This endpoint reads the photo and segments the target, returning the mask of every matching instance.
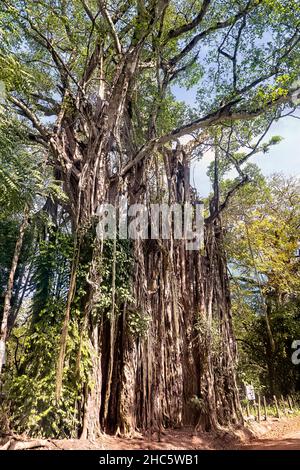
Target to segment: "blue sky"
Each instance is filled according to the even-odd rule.
[[[290,117],[286,117],[273,124],[265,140],[269,140],[272,135],[279,135],[284,139],[278,145],[271,147],[267,154],[258,154],[252,157],[248,162],[256,163],[262,171],[265,176],[275,173],[281,173],[287,176],[300,176],[300,120]],[[212,160],[212,154],[206,154],[200,162],[196,162],[192,167],[191,176],[191,183],[195,186],[202,197],[207,196],[211,189],[209,179],[206,174],[208,165]],[[195,92],[192,90],[187,91],[175,86],[173,90],[177,98],[192,106],[195,106]]]

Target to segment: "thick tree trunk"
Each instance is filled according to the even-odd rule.
[[[99,261],[99,253],[94,252],[89,261],[91,268],[89,276],[92,289],[82,309],[84,319],[83,327],[88,332],[92,365],[89,379],[84,386],[84,402],[81,432],[83,438],[95,438],[100,431],[130,434],[136,430],[160,431],[162,427],[197,424],[204,429],[213,429],[240,421],[241,417],[235,375],[236,351],[232,327],[226,266],[220,221],[216,220],[206,227],[205,246],[204,253],[185,250],[185,240],[134,240],[133,245],[133,259],[132,293],[135,300],[132,305],[121,305],[118,314],[113,310],[108,314],[97,310],[97,298],[103,281]],[[120,188],[120,178],[108,174],[108,134],[100,141],[95,128],[95,137],[99,147],[96,153],[89,149],[79,176],[75,167],[66,179],[68,193],[72,192],[72,205],[77,226],[83,231],[90,229],[93,213],[100,202],[118,204],[120,195],[126,191],[130,196],[129,204],[150,201],[146,179],[147,174],[142,162],[127,175]],[[165,155],[163,169],[167,184],[168,203],[194,201],[188,178],[188,164],[179,146]],[[139,315],[142,322],[147,323],[147,330],[135,335],[130,331],[129,322],[132,311]],[[66,339],[62,336],[58,388],[60,392]],[[198,412],[193,408],[192,403],[195,395],[199,403]],[[66,313],[67,324],[71,311],[71,303]],[[112,279],[119,275],[112,270]],[[56,144],[56,148],[60,151],[63,145]]]
[[[158,431],[163,427],[176,427],[185,424],[197,424],[206,430],[215,429],[242,421],[235,375],[236,349],[232,328],[228,282],[221,243],[216,237],[215,227],[207,227],[206,258],[197,253],[188,253],[179,245],[174,250],[172,262],[167,251],[168,241],[163,248],[150,241],[144,244],[142,253],[138,250],[139,258],[134,285],[136,298],[140,300],[140,309],[150,318],[149,327],[146,337],[137,339],[131,338],[124,320],[122,324],[123,331],[120,399],[118,429],[127,433],[135,429]],[[198,396],[201,404],[200,416],[193,410],[191,401],[194,396]],[[205,331],[195,329],[200,316],[205,326]],[[156,292],[151,291],[153,276],[156,280],[157,288]],[[145,287],[143,273],[146,273],[147,283]]]
[[[103,318],[98,325],[94,324],[93,316],[89,316],[88,328],[93,365],[89,383],[86,387],[82,437],[94,438],[101,430],[129,435],[138,430],[157,432],[166,427],[177,427],[186,424],[196,425],[207,431],[242,421],[235,375],[236,347],[232,327],[229,287],[220,221],[216,220],[205,228],[205,253],[185,250],[185,241],[165,240],[135,240],[134,245],[134,257],[133,292],[136,305],[124,305],[117,317]],[[128,326],[132,308],[148,321],[147,331],[140,334],[133,334]],[[90,296],[90,307],[98,302],[96,290]],[[192,405],[192,398],[198,397],[200,409],[195,410]],[[93,285],[101,286],[101,274],[93,278]],[[97,259],[93,256],[92,265],[97,265]]]

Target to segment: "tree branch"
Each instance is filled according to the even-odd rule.
[[[210,216],[205,219],[205,223],[208,224],[212,223],[221,213],[228,205],[231,198],[237,191],[239,189],[250,181],[249,175],[245,175],[241,180],[237,181],[237,182],[228,192],[222,204],[220,204],[218,210],[215,210]]]
[[[158,138],[150,140],[147,144],[143,145],[133,160],[132,160],[125,165],[121,172],[121,176],[125,176],[132,167],[148,156],[150,152],[154,150],[157,146],[162,145],[198,130],[204,130],[222,123],[228,121],[232,122],[242,120],[248,120],[257,117],[265,111],[281,104],[287,103],[291,100],[292,96],[296,91],[300,93],[300,89],[292,90],[285,96],[281,96],[276,100],[271,100],[257,108],[251,110],[243,109],[232,110],[233,107],[241,101],[241,98],[234,98],[233,100],[217,110],[203,117],[199,118],[172,131]]]
[[[201,40],[213,33],[217,31],[221,30],[233,25],[240,19],[248,14],[261,4],[263,0],[249,0],[245,8],[226,20],[217,22],[212,26],[206,30],[201,32],[195,36],[193,38],[183,49],[180,53],[175,56],[169,61],[170,65],[174,65],[177,63],[191,51],[199,42]]]
[[[45,126],[42,125],[42,124],[35,114],[28,107],[24,102],[12,96],[8,96],[9,101],[11,101],[18,109],[22,111],[22,114],[26,116],[31,122],[35,129],[37,129],[41,135],[45,142],[48,142],[50,136]]]
[[[169,31],[167,38],[165,42],[167,42],[171,39],[175,38],[195,28],[200,24],[204,17],[207,11],[210,4],[211,4],[211,0],[204,0],[201,7],[199,14],[190,22],[183,25],[175,29]]]
[[[107,21],[109,25],[111,32],[112,37],[114,41],[117,53],[120,55],[122,54],[122,48],[119,39],[118,35],[111,17],[104,4],[102,0],[98,0],[98,4],[101,11],[104,17]]]

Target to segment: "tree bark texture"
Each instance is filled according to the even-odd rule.
[[[132,249],[133,257],[132,293],[135,300],[133,305],[122,305],[122,314],[113,311],[108,319],[94,314],[102,281],[101,268],[101,241],[94,241],[98,246],[91,257],[86,305],[82,305],[83,327],[88,333],[92,365],[90,380],[83,387],[83,404],[80,409],[81,430],[83,438],[95,438],[101,430],[128,434],[136,430],[147,429],[158,430],[167,426],[180,426],[189,422],[207,430],[241,420],[235,376],[236,349],[232,326],[228,283],[220,220],[214,216],[206,227],[204,252],[185,250],[185,241],[171,240],[134,240]],[[105,202],[118,205],[121,194],[128,194],[129,203],[149,203],[157,196],[160,202],[174,203],[197,202],[189,181],[189,159],[178,142],[175,149],[162,146],[158,149],[162,157],[155,165],[155,151],[146,161],[140,159],[126,171],[120,172],[126,161],[133,162],[136,151],[127,107],[129,78],[134,74],[139,53],[137,48],[132,56],[128,56],[115,77],[109,103],[98,96],[94,104],[80,102],[73,105],[74,115],[70,109],[62,108],[50,145],[59,176],[63,180],[65,191],[69,195],[70,207],[77,238],[81,239],[92,226],[98,205]],[[73,295],[70,294],[61,338],[56,387],[58,400],[62,389],[64,362]],[[129,328],[129,318],[133,309],[148,322],[146,335],[133,336]],[[192,400],[196,395],[198,404],[195,410],[192,405]],[[78,139],[78,130],[85,135],[84,141]],[[149,185],[150,176],[157,184]]]
[[[97,257],[93,251],[89,276],[90,292],[85,304],[86,318],[85,327],[88,331],[92,363],[90,379],[84,386],[84,404],[82,408],[82,437],[93,439],[102,431],[127,435],[144,430],[158,432],[167,427],[178,427],[188,424],[206,430],[216,429],[241,422],[241,412],[235,375],[237,352],[232,326],[229,285],[228,281],[221,223],[218,217],[205,227],[205,245],[203,250],[187,251],[183,240],[135,240],[133,244],[133,265],[132,284],[134,303],[122,306],[121,312],[110,318],[96,318],[92,313],[96,306],[102,280],[98,261],[101,257],[101,242],[98,241]],[[192,199],[189,180],[179,189],[175,176],[169,183],[169,202]],[[147,324],[147,330],[140,335],[133,334],[129,327],[131,311],[137,311]],[[114,202],[119,193],[111,187],[105,196],[110,202]],[[137,191],[135,201],[141,201],[145,196],[144,191]],[[132,188],[138,183],[134,177],[128,184],[132,184],[130,194],[135,194]],[[141,169],[138,180],[141,188],[144,175]]]

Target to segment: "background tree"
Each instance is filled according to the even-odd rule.
[[[241,377],[244,381],[256,383],[257,386],[265,390],[270,396],[291,393],[299,388],[299,376],[298,371],[291,361],[291,346],[294,339],[299,336],[299,258],[298,254],[299,240],[299,230],[300,188],[298,179],[286,179],[279,175],[275,175],[266,181],[261,177],[253,184],[241,190],[232,200],[224,216],[224,225],[227,231],[226,238],[227,251],[232,279],[233,307],[237,336],[240,352],[240,363]]]

